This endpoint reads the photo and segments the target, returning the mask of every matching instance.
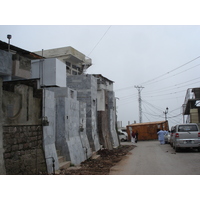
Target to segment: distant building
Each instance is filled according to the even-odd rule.
[[[86,69],[88,69],[92,64],[92,60],[84,55],[84,54],[80,52],[72,47],[68,46],[70,47],[65,47],[52,49],[40,51],[34,52],[37,54],[45,57],[46,58],[56,58],[65,63],[66,65],[66,71],[68,75],[80,75],[84,73]]]
[[[184,104],[182,106],[183,110],[183,114],[184,120],[183,118],[184,123],[200,123],[200,88],[189,88],[186,93]]]

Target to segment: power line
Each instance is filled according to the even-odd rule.
[[[100,39],[91,51],[88,55],[89,57],[90,55],[101,41],[104,37],[111,27],[110,25],[109,27]]]
[[[148,83],[149,82],[151,82],[166,75],[184,66],[200,58],[200,56],[199,56],[195,58],[180,66],[174,69],[159,76],[147,81],[142,83],[142,85],[144,85]]]

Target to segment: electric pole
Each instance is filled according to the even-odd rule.
[[[139,123],[142,123],[142,103],[141,105],[142,101],[141,96],[141,92],[144,87],[140,86],[134,86],[138,91],[138,95],[139,109]]]
[[[167,119],[168,107],[165,108],[167,109],[163,112],[165,115],[165,121],[167,121]]]

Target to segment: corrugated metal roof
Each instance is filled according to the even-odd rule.
[[[134,123],[126,126],[137,126],[146,125],[159,124],[165,123],[167,121],[157,121],[156,122],[152,122],[138,123]]]
[[[26,57],[30,59],[40,59],[45,58],[32,52],[30,52],[26,50],[22,49],[12,45],[10,45],[10,50],[15,52],[20,55]],[[0,48],[1,50],[8,51],[8,43],[4,42],[0,40]]]

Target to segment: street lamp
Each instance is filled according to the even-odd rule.
[[[10,52],[10,40],[12,37],[13,36],[9,34],[7,35],[8,43],[8,52]]]
[[[165,115],[165,121],[167,121],[167,119],[168,107],[165,108],[167,109],[163,112]]]

